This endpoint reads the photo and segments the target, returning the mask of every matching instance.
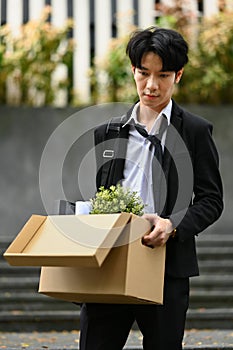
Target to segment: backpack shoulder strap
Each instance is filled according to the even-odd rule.
[[[122,117],[115,117],[111,119],[110,119],[106,127],[104,137],[106,141],[107,139],[107,149],[103,150],[102,158],[103,156],[103,161],[101,169],[101,174],[100,185],[107,187],[108,187],[113,183],[109,183],[109,176],[113,167],[116,155],[118,151],[119,143],[119,138],[122,127],[124,124],[122,120]]]
[[[112,138],[111,136],[115,137],[115,136],[119,135],[120,132],[122,128],[123,124],[122,118],[125,116],[120,116],[122,117],[114,117],[111,119],[109,121],[106,128],[106,134],[108,135],[107,138]]]

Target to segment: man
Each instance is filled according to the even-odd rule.
[[[166,244],[166,260],[164,294],[164,305],[127,305],[83,304],[81,314],[81,350],[122,350],[132,325],[136,321],[143,336],[143,349],[148,350],[181,350],[189,299],[189,277],[198,275],[198,267],[195,248],[195,236],[218,219],[223,209],[222,185],[218,167],[218,155],[212,136],[212,125],[206,120],[184,110],[176,104],[172,97],[174,87],[181,79],[185,65],[188,61],[188,45],[180,34],[172,30],[153,27],[148,29],[135,31],[130,39],[127,48],[137,89],[139,100],[126,115],[96,129],[95,134],[96,151],[98,172],[97,177],[97,187],[120,183],[137,190],[146,205],[146,213],[144,217],[151,222],[152,229],[150,233],[143,237],[142,241],[149,249]],[[110,142],[112,148],[109,155],[109,146],[106,150],[106,142]],[[107,163],[105,157],[113,157]]]

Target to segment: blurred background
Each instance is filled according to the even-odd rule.
[[[176,92],[177,99],[183,102],[212,103],[231,103],[233,79],[231,72],[233,63],[232,46],[232,15],[233,7],[232,0],[123,0],[36,0],[1,0],[0,5],[1,31],[0,58],[0,104],[40,106],[49,105],[61,107],[103,102],[126,101],[131,103],[136,94],[132,87],[132,78],[128,60],[125,56],[125,45],[131,32],[138,27],[144,28],[155,24],[176,29],[184,35],[190,46],[190,61],[180,88]]]
[[[129,61],[125,54],[125,46],[131,32],[137,28],[143,28],[155,25],[176,29],[184,35],[190,46],[189,62],[185,69],[185,73],[173,97],[185,108],[210,120],[214,126],[214,136],[220,155],[220,166],[224,183],[225,207],[222,218],[198,239],[198,249],[202,278],[192,283],[191,305],[186,327],[214,327],[227,328],[233,326],[233,240],[232,236],[233,224],[232,218],[233,198],[232,176],[233,168],[232,156],[233,138],[233,0],[74,0],[0,0],[0,165],[1,169],[0,186],[0,244],[2,253],[32,214],[47,214],[41,199],[39,184],[39,170],[42,153],[49,138],[56,128],[69,117],[89,106],[108,103],[133,103],[136,97]],[[70,329],[74,326],[73,307],[36,294],[39,270],[34,268],[14,268],[7,266],[1,256],[0,265],[0,329],[17,329],[20,319],[27,328],[37,329],[49,326],[43,311],[51,310],[51,322],[57,322],[57,327]],[[64,165],[64,185],[68,200],[74,201],[82,198],[78,184],[77,171],[84,146],[81,141],[68,156]],[[105,121],[109,115],[103,115]],[[64,316],[64,309],[69,313]],[[86,182],[91,181],[87,175]]]

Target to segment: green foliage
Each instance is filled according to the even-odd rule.
[[[38,92],[43,96],[43,104],[51,104],[56,94],[56,89],[65,88],[70,84],[69,80],[69,76],[58,82],[56,87],[52,86],[52,75],[60,64],[65,64],[69,71],[72,64],[72,54],[74,45],[72,41],[67,39],[67,35],[73,24],[69,19],[63,28],[56,28],[47,21],[49,15],[51,11],[51,7],[46,7],[39,21],[30,21],[22,26],[19,34],[14,36],[10,29],[7,25],[0,27],[0,103],[6,103],[6,83],[18,89],[19,95],[16,99],[15,104],[23,104],[32,105],[36,104],[35,99]]]
[[[232,73],[233,69],[233,12],[224,12],[226,13],[221,13],[209,19],[203,19],[199,28],[199,34],[196,45],[190,53],[190,61],[185,70],[178,96],[181,101],[205,103],[215,104],[220,103],[232,103],[233,89],[233,77]]]
[[[222,12],[208,19],[203,18],[196,25],[192,25],[193,15],[190,11],[182,12],[181,1],[178,1],[179,5],[173,9],[169,8],[164,9],[164,5],[160,10],[163,14],[157,24],[164,27],[169,27],[177,30],[182,33],[190,45],[189,62],[185,68],[184,74],[180,82],[176,87],[174,94],[176,100],[182,103],[210,103],[208,104],[232,103],[233,89],[233,12]],[[131,102],[137,99],[137,95],[129,61],[125,53],[128,37],[122,38],[112,39],[108,52],[104,60],[96,63],[95,70],[91,72],[96,76],[98,82],[98,74],[102,74],[105,78],[95,85],[96,102],[110,101],[115,102]]]
[[[110,42],[110,46],[105,58],[102,60],[96,60],[94,68],[92,70],[92,77],[95,77],[95,82],[94,87],[96,99],[99,102],[131,102],[137,97],[136,89],[134,85],[133,77],[131,69],[130,62],[126,54],[126,46],[129,38],[127,36],[120,38],[113,38]]]
[[[0,27],[0,104],[7,103],[33,105],[44,105],[53,104],[59,89],[68,90],[68,99],[72,100],[72,66],[74,46],[73,40],[67,39],[67,35],[73,24],[69,19],[63,28],[55,28],[47,20],[52,8],[46,7],[39,21],[30,21],[22,26],[19,35],[14,36],[7,25]],[[157,5],[160,16],[156,23],[160,26],[173,28],[181,32],[190,44],[189,62],[185,68],[184,75],[174,91],[174,95],[177,101],[183,103],[232,103],[233,89],[233,12],[224,10],[218,14],[207,19],[203,18],[199,21],[191,11],[188,0],[176,0],[173,7],[163,4]],[[110,43],[109,49],[104,59],[95,58],[94,63],[90,71],[90,76],[92,83],[92,96],[93,102],[131,102],[137,100],[137,94],[129,60],[125,52],[126,47],[129,37],[125,36],[120,38],[113,38]],[[54,84],[52,76],[61,63],[67,68],[68,74]],[[130,32],[137,28],[128,28]],[[8,97],[5,95],[8,90]]]
[[[141,199],[137,194],[137,192],[132,191],[129,189],[124,188],[119,184],[116,186],[112,186],[108,189],[101,186],[93,199],[91,199],[92,209],[90,214],[104,214],[125,212],[132,213],[139,216],[143,215],[144,204]]]

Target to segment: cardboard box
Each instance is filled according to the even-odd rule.
[[[131,218],[131,214],[127,213],[119,214],[95,215],[64,215],[44,216],[32,215],[21,231],[9,247],[4,254],[5,259],[12,265],[17,266],[77,266],[98,267],[102,265],[109,252],[116,242],[124,228]]]
[[[111,250],[101,267],[95,267],[91,268],[83,267],[43,267],[41,272],[39,292],[52,297],[72,302],[123,303],[150,303],[163,304],[163,298],[164,273],[165,265],[165,246],[153,249],[146,247],[141,244],[141,237],[150,230],[150,226],[149,222],[132,214],[130,223],[126,225],[123,231],[115,245]]]

